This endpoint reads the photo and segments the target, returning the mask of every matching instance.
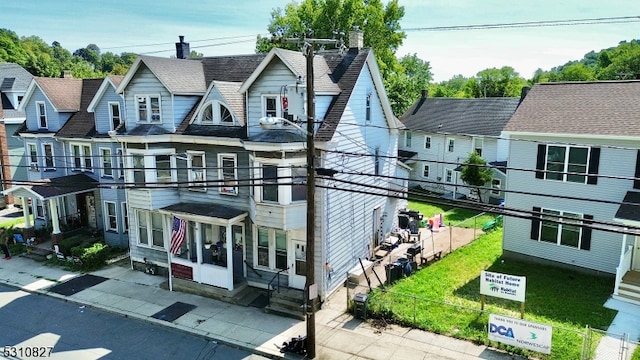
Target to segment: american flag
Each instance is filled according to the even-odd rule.
[[[185,238],[186,226],[186,221],[178,218],[174,215],[173,225],[171,233],[171,240],[170,249],[171,253],[178,255]]]

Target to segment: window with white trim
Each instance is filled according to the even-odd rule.
[[[453,181],[453,170],[451,169],[445,169],[445,182],[448,183],[452,183]]]
[[[138,244],[164,248],[163,227],[163,216],[157,212],[151,212],[147,210],[138,209],[136,212],[138,227]]]
[[[30,165],[29,170],[32,171],[38,171],[38,166],[39,160],[38,162],[37,148],[36,144],[32,143],[29,143],[28,146]]]
[[[223,181],[222,185],[219,189],[220,193],[225,194],[234,195],[238,195],[238,189],[237,162],[237,158],[235,154],[218,154],[218,175],[219,179]]]
[[[453,139],[449,139],[448,142],[448,152],[454,152],[455,144],[455,140]]]
[[[176,172],[175,158],[172,153],[148,151],[142,153],[131,151],[129,158],[131,171],[128,178],[130,182],[134,182],[137,186],[144,185],[175,183],[177,177]]]
[[[479,137],[475,137],[473,141],[474,141],[474,150],[478,156],[482,156],[483,149],[484,139]]]
[[[307,197],[307,188],[306,184],[307,176],[307,171],[306,167],[294,166],[291,169],[292,184],[291,187],[291,198],[292,202],[302,201],[306,201]]]
[[[108,107],[109,105],[109,114],[111,121],[111,130],[115,130],[121,123],[120,103],[116,102],[109,102]]]
[[[91,148],[89,145],[71,144],[71,153],[73,157],[73,170],[78,171],[93,171],[92,163],[92,159]]]
[[[137,122],[161,122],[161,104],[159,95],[136,95],[137,103]]]
[[[140,154],[133,154],[131,157],[132,178],[133,182],[137,185],[143,185],[145,182],[145,172],[146,174],[144,156]]]
[[[230,110],[222,103],[218,101],[214,100],[209,102],[204,105],[199,115],[199,120],[201,124],[233,124],[233,117]]]
[[[46,106],[44,101],[38,101],[35,103],[36,107],[36,113],[37,115],[39,128],[41,128],[46,129],[48,126],[46,110]]]
[[[280,97],[279,95],[262,95],[263,111],[263,116],[270,117],[279,117],[282,112]]]
[[[171,156],[167,154],[157,155],[154,158],[155,162],[156,176],[156,181],[159,183],[168,183],[172,181],[171,158]]]
[[[545,156],[544,167],[545,172],[541,174],[544,179],[556,180],[568,182],[585,183],[594,179],[594,181],[588,183],[595,183],[598,177],[589,178],[590,173],[595,173],[590,167],[597,169],[597,155],[599,155],[599,148],[597,153],[594,148],[563,145],[546,145],[546,153],[542,154],[539,149],[539,156]],[[545,147],[545,145],[540,146]]]
[[[541,228],[539,241],[548,242],[556,244],[580,248],[582,214],[548,209],[542,209]],[[552,222],[548,220],[554,220],[559,222]]]
[[[196,152],[188,151],[187,165],[188,169],[189,190],[196,191],[206,191],[206,182],[205,184],[206,177],[205,156],[204,152]]]
[[[128,233],[129,229],[129,225],[128,212],[127,203],[125,202],[121,202],[121,211],[123,223],[123,233]]]
[[[117,232],[118,230],[117,212],[116,203],[114,202],[104,201],[105,224],[105,230],[110,231]]]
[[[125,169],[124,166],[124,157],[122,149],[118,149],[116,152],[117,157],[118,161],[118,176],[119,178],[123,178]]]
[[[425,136],[425,149],[430,149],[431,147],[431,137],[429,136]]]
[[[424,178],[428,178],[430,174],[430,165],[428,164],[423,164],[423,174],[422,174]]]
[[[405,134],[405,147],[411,148],[412,144],[412,134],[410,131],[406,131]]]
[[[101,171],[102,176],[105,177],[113,177],[113,169],[112,162],[111,149],[109,148],[101,148],[100,150],[102,162]]]
[[[371,121],[371,98],[372,94],[373,93],[369,92],[366,97],[365,116],[365,121],[367,121],[367,122]]]
[[[54,153],[53,147],[52,144],[42,144],[43,147],[45,171],[50,170],[55,170]]]
[[[262,164],[262,200],[266,202],[279,202],[278,189],[278,165]]]
[[[257,256],[254,265],[275,270],[283,270],[287,268],[287,235],[285,231],[261,227],[257,227],[257,233],[256,250]]]
[[[501,179],[495,178],[493,179],[492,180],[492,188],[491,193],[494,195],[500,195],[501,189]]]

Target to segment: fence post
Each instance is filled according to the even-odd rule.
[[[414,296],[413,299],[413,323],[416,324],[416,314],[417,310],[416,307],[417,301],[417,297]]]
[[[586,325],[585,330],[583,341],[583,345],[581,357],[581,360],[589,360],[590,358],[589,353],[590,355],[590,348],[591,334],[589,325]]]

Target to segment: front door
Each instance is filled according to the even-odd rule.
[[[292,246],[294,254],[293,264],[290,269],[289,278],[289,286],[293,288],[300,289],[304,289],[306,281],[306,241],[292,239]]]

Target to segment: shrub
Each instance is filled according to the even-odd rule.
[[[63,239],[58,243],[59,249],[60,252],[66,256],[71,255],[73,255],[72,250],[72,248],[77,247],[81,245],[83,241],[81,237],[79,236],[75,236],[69,238]]]

